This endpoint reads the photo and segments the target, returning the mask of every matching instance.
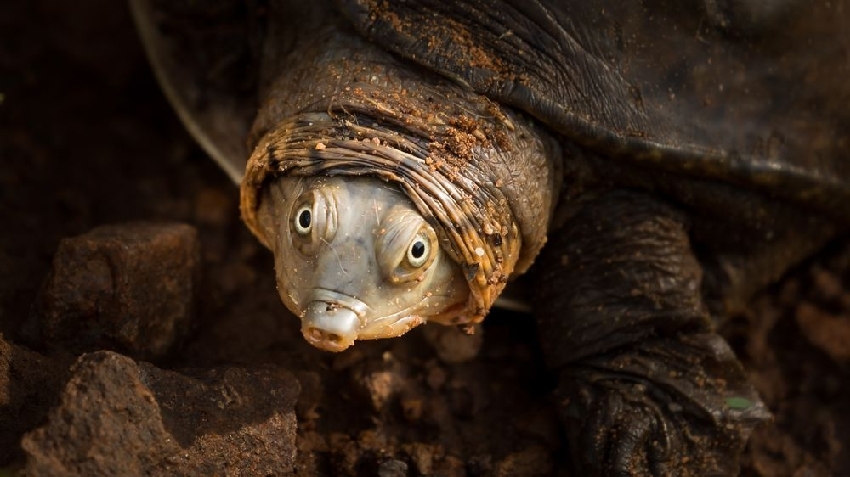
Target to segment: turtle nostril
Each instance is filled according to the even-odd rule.
[[[334,333],[328,333],[325,338],[326,340],[334,343],[338,343],[342,341],[343,337],[339,335]]]
[[[311,338],[317,341],[327,341],[333,343],[339,343],[342,339],[342,335],[325,331],[318,328],[308,328],[307,331]]]
[[[331,343],[338,344],[344,340],[343,336],[336,333],[326,332],[320,329],[316,328],[310,328],[306,331],[312,339],[316,341],[330,342]]]
[[[331,351],[341,351],[349,347],[353,342],[353,340],[348,340],[344,335],[328,331],[315,327],[308,327],[303,330],[303,334],[310,343],[320,348]]]
[[[323,339],[324,334],[321,330],[317,328],[312,327],[306,330],[306,334],[308,335],[311,340],[319,341]]]

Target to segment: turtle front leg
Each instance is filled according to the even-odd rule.
[[[578,476],[738,475],[740,453],[753,427],[770,416],[726,342],[716,333],[701,294],[702,269],[690,246],[685,216],[672,207],[638,192],[616,191],[586,204],[568,223],[544,251],[535,300],[542,346],[551,364],[559,370],[560,382],[557,395]]]

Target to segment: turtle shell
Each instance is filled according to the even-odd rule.
[[[531,114],[576,144],[605,154],[606,160],[631,161],[636,165],[726,183],[801,203],[840,220],[850,220],[850,38],[850,6],[846,0],[697,2],[677,0],[648,0],[641,2],[614,0],[495,0],[376,2],[369,0],[342,0],[341,8],[363,34],[394,52],[457,80],[478,92]],[[731,16],[718,15],[718,3]]]
[[[262,10],[248,2],[229,0],[213,0],[204,2],[161,0],[130,0],[130,5],[139,34],[158,81],[185,126],[202,147],[237,184],[241,181],[249,153],[246,139],[258,107],[257,87],[259,75],[259,57],[264,32]]]
[[[682,176],[757,192],[766,197],[792,201],[846,223],[850,220],[850,0],[776,1],[648,0],[641,2],[606,0],[490,0],[377,2],[370,0],[337,0],[340,10],[362,34],[397,54],[436,71],[484,95],[530,114],[577,146],[597,153],[605,160],[664,172],[674,179]],[[162,0],[131,0],[135,17],[158,76],[190,131],[235,181],[242,177],[247,154],[245,139],[257,109],[259,49],[263,36],[263,10],[250,2],[223,0],[211,2],[177,2]]]

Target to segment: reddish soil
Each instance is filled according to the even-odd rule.
[[[43,452],[66,456],[95,451],[118,462],[127,458],[138,472],[165,473],[256,472],[318,475],[566,475],[562,439],[548,395],[552,385],[537,349],[532,320],[516,315],[493,316],[485,323],[483,346],[476,359],[457,365],[440,358],[421,329],[397,340],[364,343],[337,355],[313,349],[301,339],[297,321],[280,304],[274,284],[271,257],[239,223],[237,190],[193,142],[164,101],[146,62],[123,1],[60,2],[36,0],[8,4],[0,18],[0,237],[0,476],[26,467],[43,475],[59,473]],[[850,291],[850,245],[845,239],[832,246],[754,300],[747,313],[732,320],[723,327],[776,419],[754,433],[746,454],[743,476],[807,476],[850,475]],[[47,280],[60,239],[82,234],[100,225],[141,220],[190,223],[197,229],[202,263],[193,327],[177,348],[145,365],[110,353],[90,354],[71,368],[78,355],[37,338],[39,291]],[[135,424],[150,441],[145,459],[134,458],[125,429],[108,429],[121,442],[112,448],[75,449],[65,426],[87,417],[104,426],[119,426],[123,412],[157,403]],[[103,420],[80,397],[96,391],[99,398],[129,403],[103,410]],[[289,390],[275,397],[261,396],[253,382]],[[136,391],[118,394],[113,383],[129,382]],[[64,466],[81,473],[87,468],[66,458]],[[115,343],[103,346],[132,356],[132,350]],[[288,440],[293,422],[289,410],[297,417],[297,435]],[[190,451],[193,458],[155,461]],[[269,460],[248,458],[264,449]],[[278,447],[248,444],[275,441]],[[175,392],[187,389],[185,403]],[[229,413],[215,414],[236,401]]]

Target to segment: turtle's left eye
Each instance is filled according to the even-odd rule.
[[[419,233],[414,239],[409,246],[407,251],[406,258],[409,266],[413,268],[420,268],[427,262],[430,256],[430,242],[428,238],[425,234]]]
[[[387,281],[397,284],[409,282],[422,279],[436,259],[439,254],[440,248],[438,239],[432,227],[425,222],[417,212],[409,210],[402,209],[390,212],[381,223],[375,245],[379,264]]]

